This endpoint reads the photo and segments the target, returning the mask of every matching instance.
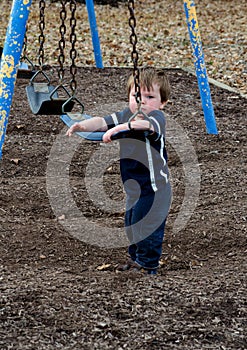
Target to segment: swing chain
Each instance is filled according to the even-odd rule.
[[[27,50],[27,35],[28,25],[26,25],[24,39],[23,43],[22,54],[21,59],[22,59],[26,58],[27,54],[26,56]]]
[[[60,0],[61,5],[62,5],[60,13],[61,24],[59,29],[60,33],[60,37],[59,44],[60,53],[58,58],[59,66],[58,74],[60,82],[60,83],[63,81],[64,77],[64,70],[65,56],[64,52],[65,46],[65,40],[66,28],[65,21],[67,16],[66,7],[67,0]]]
[[[71,45],[70,56],[71,59],[70,72],[72,78],[70,82],[70,87],[73,95],[75,94],[77,87],[76,77],[77,69],[75,62],[77,56],[77,52],[75,47],[76,45],[77,38],[75,28],[76,30],[76,16],[75,18],[76,10],[76,0],[70,0],[70,9],[71,13],[70,24],[71,29],[70,40]]]
[[[134,4],[134,0],[128,0],[128,7],[130,16],[129,19],[129,25],[131,29],[130,42],[131,43],[133,47],[131,55],[132,60],[134,68],[133,69],[133,73],[135,89],[135,96],[138,107],[141,103],[140,80],[140,73],[138,67],[138,53],[136,49],[137,40],[137,36],[135,32],[136,24],[136,19],[134,13],[134,8],[135,8]]]
[[[44,46],[45,38],[44,34],[45,24],[45,6],[46,8],[45,0],[40,0],[39,5],[40,14],[39,21],[39,27],[40,31],[39,40],[40,47],[39,48],[39,65],[41,69],[42,69],[44,62]]]

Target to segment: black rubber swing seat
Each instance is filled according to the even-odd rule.
[[[62,85],[55,87],[51,85],[49,79],[43,71],[37,71],[30,81],[30,84],[26,87],[26,91],[28,100],[32,113],[36,115],[38,114],[43,115],[59,115],[62,113],[70,112],[75,104],[73,100],[68,101],[71,97],[66,88]],[[35,82],[34,80],[38,74],[42,73],[48,81],[45,82]],[[58,89],[63,89],[68,96],[68,98],[60,98],[58,94]],[[65,108],[62,107],[65,105]]]
[[[150,135],[154,135],[153,131],[149,130],[143,130],[131,129],[129,130],[123,130],[113,135],[112,135],[111,139],[113,140],[117,140],[130,138],[137,139],[142,139]],[[60,116],[60,119],[69,127],[70,127],[77,122],[84,120],[93,118],[90,116],[85,114],[77,115],[69,114],[65,114]],[[75,134],[84,139],[91,141],[98,141],[98,142],[103,140],[103,136],[105,132],[100,132],[96,131],[94,132],[75,132]]]
[[[32,68],[31,70],[28,64],[24,62],[20,62],[20,63],[17,70],[17,78],[26,79],[31,79],[36,72],[33,65],[32,66],[31,64]],[[3,53],[3,49],[1,46],[0,49],[0,60],[1,62],[2,51]]]
[[[24,79],[29,79],[29,80],[36,74],[37,70],[36,70],[34,65],[28,57],[24,56],[23,56],[20,61],[17,71],[17,78]]]
[[[20,79],[31,79],[34,75],[37,72],[34,70],[29,68],[28,64],[22,62],[19,66],[17,72],[17,78]]]

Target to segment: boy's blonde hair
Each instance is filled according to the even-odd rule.
[[[160,89],[161,101],[163,103],[168,101],[170,96],[171,90],[169,81],[164,71],[165,70],[158,69],[158,70],[152,67],[145,67],[141,69],[140,69],[139,73],[140,79],[140,85],[141,87],[145,87],[149,92],[152,88],[152,85],[155,83],[159,85]],[[127,86],[128,98],[132,87],[134,84],[134,78],[133,73],[129,78],[127,84]]]

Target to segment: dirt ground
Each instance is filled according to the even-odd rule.
[[[246,120],[247,100],[238,94],[210,85],[219,134],[209,136],[206,132],[196,78],[180,69],[167,70],[172,86],[172,97],[166,109],[168,120],[167,145],[174,197],[166,231],[161,265],[158,276],[149,277],[128,272],[116,273],[116,265],[126,259],[127,246],[107,247],[107,238],[100,233],[118,228],[124,237],[123,219],[124,211],[104,211],[100,203],[102,191],[98,191],[96,198],[90,199],[83,181],[87,166],[103,145],[81,140],[71,158],[66,159],[68,141],[64,134],[66,129],[57,115],[33,115],[30,110],[25,91],[28,81],[22,78],[17,81],[1,162],[0,231],[1,236],[0,257],[0,348],[4,350],[11,349],[79,349],[140,349],[144,350],[165,349],[234,349],[246,349],[246,160]],[[104,115],[118,107],[122,108],[126,104],[125,81],[131,70],[119,68],[80,68],[78,72],[78,98],[83,102],[86,112],[93,115]],[[83,223],[80,228],[82,236],[76,237],[64,224],[68,216],[73,216],[73,208],[60,196],[59,159],[55,159],[52,150],[60,138],[61,144],[60,164],[65,164],[73,200],[79,213],[86,220],[95,224],[95,231],[88,235]],[[103,173],[105,194],[109,196],[109,201],[123,203],[123,193],[119,173],[118,164],[115,160]],[[174,230],[174,223],[181,212],[185,195],[192,196],[198,191],[199,195],[187,207],[196,206],[184,227],[179,230]],[[187,145],[195,151],[194,165],[200,170],[199,186],[187,189],[188,172],[187,167],[191,153]],[[54,178],[57,185],[52,200],[48,192],[51,176],[48,164],[58,166],[58,173]],[[102,237],[103,244],[91,244],[90,237]],[[54,208],[56,200],[60,215]],[[91,184],[98,179],[91,177]]]

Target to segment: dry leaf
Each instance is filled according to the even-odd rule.
[[[38,257],[41,259],[46,259],[46,256],[42,254]]]
[[[19,124],[21,125],[16,125],[16,128],[18,129],[22,129],[26,126],[23,124]]]
[[[231,6],[225,7],[225,1],[216,1],[210,2],[197,0],[196,9],[207,70],[209,77],[216,79],[238,89],[246,94],[246,38],[245,1],[232,2]],[[140,65],[148,63],[160,67],[190,67],[194,70],[193,54],[183,7],[180,2],[168,1],[152,1],[148,3],[144,1],[138,2],[136,17],[138,31],[137,36],[138,41],[139,61]],[[95,3],[100,41],[103,53],[104,66],[118,65],[123,66],[132,66],[131,55],[132,46],[129,41],[130,29],[128,23],[129,16],[126,10],[125,1],[118,1],[118,6],[102,6]],[[84,5],[78,5],[76,31],[78,33],[84,33],[83,40],[77,40],[78,51],[77,60],[77,65],[95,65],[94,54],[92,47],[90,29],[88,23],[87,11],[82,10]],[[56,16],[59,4],[57,0],[50,3],[50,8],[46,13],[46,21],[49,34],[46,38],[45,51],[49,65],[57,64],[59,51],[53,47],[58,47],[59,23]],[[27,33],[27,46],[28,56],[33,62],[37,62],[37,40],[39,33],[39,1],[32,3],[29,19],[29,29]],[[6,19],[9,15],[12,1],[0,1],[1,5],[0,28],[0,46],[2,46],[8,22]],[[71,45],[66,45],[65,50],[66,64],[70,64],[68,51]],[[169,20],[164,23],[164,13],[169,13]],[[65,33],[65,40],[69,43],[69,33]],[[226,74],[230,69],[230,73]]]
[[[112,264],[104,264],[102,265],[97,267],[97,270],[101,271],[104,270],[108,269],[111,265]]]
[[[18,158],[13,158],[9,160],[11,161],[11,162],[17,165],[20,163],[20,159]]]

